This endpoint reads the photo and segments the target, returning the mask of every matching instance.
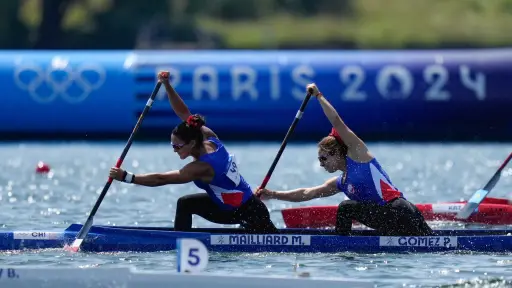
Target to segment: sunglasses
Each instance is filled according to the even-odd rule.
[[[171,142],[171,144],[173,148],[174,149],[178,150],[182,148],[182,147],[186,145],[187,144],[175,144]]]
[[[322,162],[326,161],[327,159],[327,157],[325,156],[322,156],[318,157],[318,160]]]

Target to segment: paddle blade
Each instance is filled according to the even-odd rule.
[[[476,210],[480,204],[485,198],[489,193],[489,190],[480,189],[471,197],[463,208],[457,213],[456,218],[459,219],[466,219],[470,217],[472,213],[476,211]]]
[[[512,158],[512,153],[510,153],[506,159],[501,165],[498,169],[493,176],[484,187],[484,188],[479,190],[470,198],[465,206],[457,213],[456,218],[459,219],[467,219],[471,215],[490,192],[498,182],[501,176],[501,172]]]
[[[64,250],[70,252],[78,252],[83,241],[86,236],[91,228],[93,224],[93,218],[89,217],[78,233],[75,240],[74,241],[71,246],[66,246],[65,245]]]
[[[83,239],[75,239],[75,241],[71,244],[73,245],[66,245],[64,246],[64,250],[68,252],[75,252],[75,253],[79,251],[81,244],[83,241]]]

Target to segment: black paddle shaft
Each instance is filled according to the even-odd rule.
[[[155,86],[153,91],[143,111],[139,117],[137,122],[122,152],[121,156],[117,159],[116,167],[119,168],[128,152],[133,142],[133,139],[139,128],[142,123],[143,119],[150,109],[157,94],[160,88],[162,83],[158,82]],[[82,240],[90,228],[92,220],[95,215],[107,192],[113,181],[112,177],[109,177],[101,193],[89,215],[85,224],[83,225],[76,238]]]
[[[311,97],[311,93],[309,90],[299,109],[286,135],[276,156],[271,166],[260,187],[260,188],[264,189],[267,184],[285,148],[287,144],[288,139],[291,135],[296,127],[298,122],[301,118],[306,106],[308,102]]]

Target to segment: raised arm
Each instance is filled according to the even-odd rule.
[[[172,86],[169,81],[169,73],[158,73],[158,80],[164,85],[171,107],[176,114],[182,121],[186,121],[191,114],[189,109],[182,99]]]
[[[169,77],[170,73],[158,73],[158,80],[164,85],[171,107],[176,114],[182,121],[186,121],[189,116],[192,115],[188,107],[183,100],[175,90],[172,86],[169,81]],[[212,137],[218,138],[216,134],[212,130],[204,126],[201,128],[205,138]]]
[[[286,191],[274,191],[266,189],[260,189],[256,191],[256,194],[263,194],[265,198],[270,199],[275,199],[292,202],[299,202],[308,201],[317,198],[328,197],[336,194],[341,191],[339,191],[336,184],[337,177],[333,177],[322,184],[318,186],[307,188],[300,188],[292,190]]]
[[[307,87],[308,91],[313,91],[312,95],[317,98],[321,106],[324,113],[334,128],[338,133],[348,148],[348,154],[355,154],[363,156],[368,153],[367,147],[363,141],[345,124],[336,110],[318,89],[315,84],[309,84]]]

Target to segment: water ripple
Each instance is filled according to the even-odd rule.
[[[72,143],[12,143],[0,145],[0,209],[0,229],[63,229],[70,224],[85,221],[107,179],[108,171],[122,150],[124,143]],[[362,254],[346,253],[324,254],[250,253],[212,253],[207,273],[231,273],[295,275],[307,272],[312,276],[360,278],[376,282],[378,287],[501,287],[512,286],[511,254],[460,253],[406,254]],[[395,144],[369,143],[370,148],[391,176],[393,182],[404,191],[407,198],[414,202],[432,203],[466,198],[486,183],[510,151],[510,145],[464,144]],[[199,190],[192,184],[150,188],[115,182],[110,188],[95,218],[95,224],[117,225],[172,226],[177,198]],[[59,248],[34,251],[4,251],[0,253],[0,259],[5,265],[95,267],[119,267],[134,266],[140,269],[163,270],[176,270],[176,254],[172,252],[152,253],[82,253],[75,255],[63,253]],[[315,144],[289,144],[267,186],[272,189],[288,189],[320,184],[331,176],[318,166]],[[177,169],[189,161],[181,161],[166,143],[134,143],[124,162],[123,167],[137,173],[144,173]],[[261,182],[276,154],[280,143],[265,144],[257,143],[244,144],[227,143],[229,150],[237,155],[244,177],[254,186]],[[290,203],[272,200],[266,202],[277,225],[283,226],[280,209],[296,206],[321,205],[334,205],[343,199],[343,194],[302,203]],[[512,168],[507,168],[491,196],[512,198]],[[34,170],[38,161],[44,161],[52,167],[51,174],[35,175]],[[194,226],[219,226],[194,216]],[[432,223],[433,227],[446,224]],[[452,223],[455,228],[461,224]]]

